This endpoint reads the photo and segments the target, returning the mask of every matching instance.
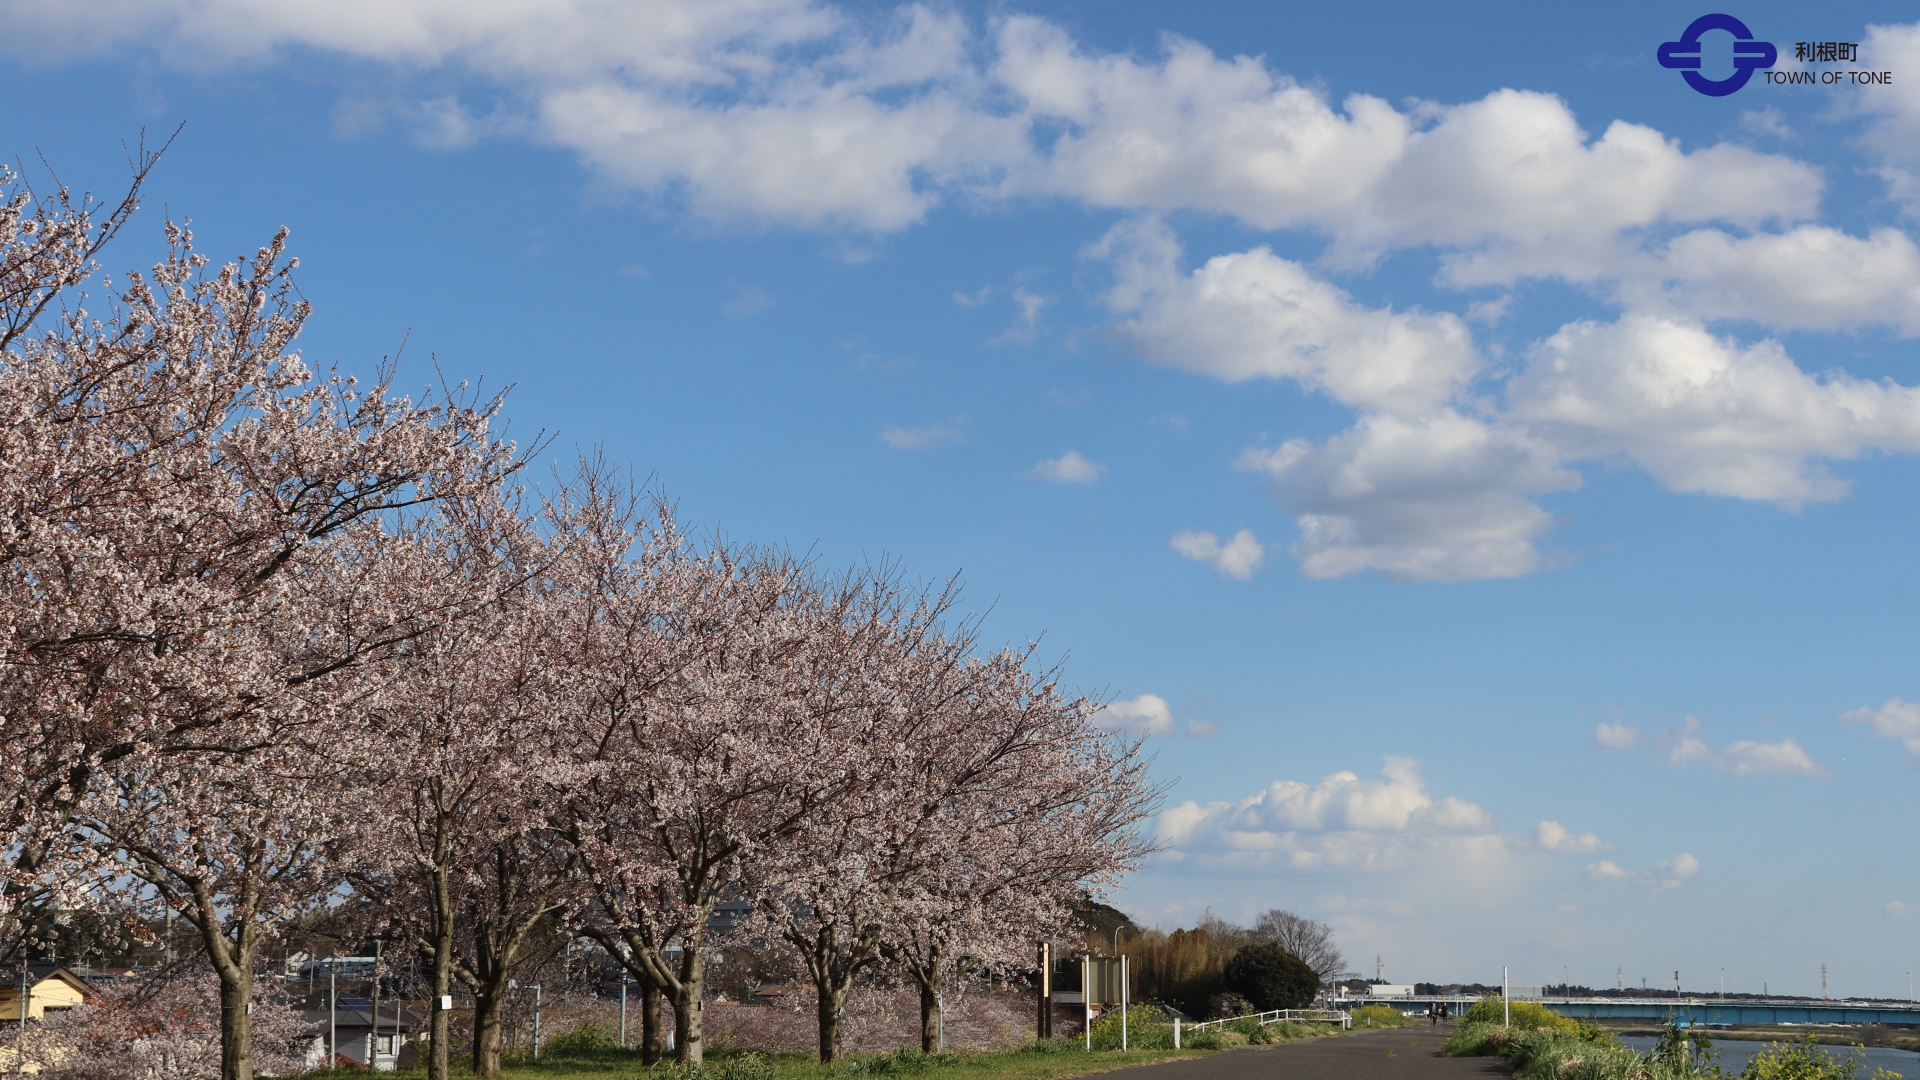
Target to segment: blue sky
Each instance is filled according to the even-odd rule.
[[[364,372],[407,341],[403,372],[510,383],[516,431],[604,449],[677,497],[686,518],[844,563],[886,554],[930,579],[962,570],[993,641],[1043,640],[1080,689],[1113,697],[1112,724],[1146,732],[1172,794],[1157,828],[1166,849],[1116,900],[1150,924],[1286,907],[1333,923],[1357,969],[1402,980],[1628,981],[1815,992],[1825,963],[1836,994],[1901,996],[1920,950],[1910,822],[1920,722],[1916,645],[1920,336],[1920,29],[1900,5],[1748,3],[1726,10],[1781,48],[1780,70],[1892,72],[1891,85],[1767,85],[1706,98],[1653,58],[1698,12],[1665,5],[1044,3],[930,6],[795,0],[0,3],[8,24],[5,150],[104,192],[125,174],[118,140],[186,124],[110,268],[151,262],[163,212],[191,218],[203,252],[248,252],[286,224],[316,313],[300,343],[309,362]],[[1855,63],[1796,64],[1799,40],[1860,42]],[[1705,43],[1706,74],[1731,71],[1730,37]]]

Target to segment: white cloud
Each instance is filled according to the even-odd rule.
[[[1444,410],[1414,420],[1378,414],[1364,416],[1354,428],[1318,446],[1296,439],[1271,450],[1248,450],[1239,464],[1269,476],[1276,493],[1295,516],[1301,535],[1292,550],[1309,577],[1334,577],[1370,569],[1401,580],[1451,580],[1520,576],[1540,569],[1545,560],[1534,544],[1553,528],[1553,516],[1530,501],[1530,495],[1579,487],[1579,475],[1560,468],[1549,448],[1522,432]]]
[[[1075,451],[1070,450],[1059,457],[1042,460],[1028,473],[1028,477],[1062,483],[1093,484],[1106,470],[1106,466],[1092,461]]]
[[[1877,737],[1898,740],[1915,758],[1920,758],[1920,705],[1894,698],[1877,707],[1865,707],[1842,714],[1838,719],[1843,726],[1869,726],[1871,733]]]
[[[881,13],[812,0],[641,0],[634,3],[408,0],[381,3],[109,0],[106,6],[9,3],[7,48],[38,62],[125,47],[200,68],[269,63],[279,51],[310,49],[411,74],[458,72],[484,79],[518,119],[504,129],[573,150],[610,184],[680,198],[699,215],[880,232],[910,226],[949,193],[992,198],[1051,195],[1124,210],[1202,210],[1263,227],[1317,226],[1355,250],[1432,243],[1511,249],[1559,274],[1614,232],[1664,222],[1755,221],[1804,215],[1819,192],[1818,175],[1803,165],[1725,145],[1686,153],[1652,129],[1617,122],[1591,142],[1559,98],[1509,89],[1460,106],[1421,105],[1402,113],[1378,97],[1352,95],[1336,111],[1321,94],[1247,56],[1227,58],[1172,35],[1154,59],[1087,50],[1059,26],[1027,15],[996,18],[983,36],[961,16],[916,4]],[[438,139],[479,137],[462,102],[438,104]]]
[[[1606,749],[1624,750],[1631,749],[1639,743],[1642,733],[1639,728],[1631,724],[1603,722],[1597,725],[1593,736],[1596,744]]]
[[[1556,821],[1542,820],[1537,827],[1536,834],[1539,845],[1544,850],[1560,853],[1590,853],[1613,850],[1615,845],[1590,832],[1575,834]]]
[[[1586,877],[1597,882],[1608,883],[1631,882],[1651,889],[1662,890],[1678,888],[1688,879],[1697,874],[1700,866],[1698,858],[1688,853],[1682,853],[1637,872],[1629,870],[1610,860],[1602,860],[1586,866]]]
[[[967,417],[963,414],[950,421],[921,428],[906,428],[896,427],[884,429],[879,437],[889,446],[896,449],[915,450],[960,443],[966,439]]]
[[[1889,917],[1896,918],[1909,918],[1914,912],[1914,907],[1904,902],[1896,900],[1888,902],[1883,908],[1883,912]]]
[[[1785,775],[1827,776],[1828,770],[1816,762],[1790,737],[1775,742],[1740,740],[1717,749],[1698,734],[1700,718],[1688,715],[1683,727],[1663,733],[1662,742],[1667,765],[1678,768],[1700,765],[1738,776]]]
[[[1174,721],[1169,704],[1160,696],[1148,693],[1127,701],[1117,701],[1103,707],[1096,715],[1096,719],[1105,727],[1130,734],[1146,736],[1168,734],[1174,729]]]
[[[1184,557],[1208,564],[1224,575],[1240,580],[1249,580],[1253,574],[1265,561],[1265,550],[1250,530],[1242,529],[1223,545],[1217,535],[1211,532],[1182,531],[1171,537],[1170,546]]]
[[[1920,390],[1832,373],[1816,378],[1799,369],[1778,343],[1768,340],[1743,348],[1696,325],[1664,318],[1630,314],[1611,324],[1573,322],[1536,347],[1528,369],[1507,385],[1508,419],[1521,422],[1568,457],[1601,458],[1623,453],[1673,490],[1772,501],[1789,508],[1846,494],[1848,483],[1827,473],[1821,461],[1856,457],[1872,449],[1920,450]]]
[[[1743,319],[1782,329],[1854,330],[1875,324],[1889,326],[1905,336],[1920,334],[1920,248],[1903,232],[1882,226],[1861,239],[1829,227],[1806,225],[1778,234],[1760,233],[1738,238],[1716,229],[1697,230],[1676,237],[1667,243],[1660,272],[1674,280],[1668,299],[1684,310],[1708,319]]]
[[[1277,257],[1266,247],[1214,258],[1185,277],[1178,272],[1179,245],[1165,225],[1152,219],[1116,225],[1089,253],[1114,260],[1117,282],[1108,301],[1124,317],[1121,334],[1148,360],[1234,382],[1257,377],[1294,380],[1348,405],[1399,413],[1424,413],[1451,400],[1482,365],[1468,329],[1457,316],[1365,308],[1299,264]]]
[[[1276,864],[1298,868],[1341,867],[1376,869],[1397,865],[1419,849],[1465,841],[1505,848],[1490,814],[1476,804],[1453,797],[1433,798],[1420,775],[1417,761],[1389,756],[1382,767],[1383,779],[1363,779],[1351,772],[1332,773],[1314,784],[1282,780],[1237,803],[1187,801],[1164,810],[1157,821],[1157,838],[1179,857],[1243,865]]]
[[[1920,208],[1920,137],[1920,91],[1910,79],[1896,78],[1891,84],[1872,87],[1873,92],[1853,95],[1846,104],[1871,120],[1865,141],[1881,158],[1880,172],[1892,197],[1904,203],[1910,215]],[[1860,59],[1863,70],[1912,71],[1920,61],[1920,23],[1913,24],[1869,26],[1860,44]]]
[[[1191,737],[1205,737],[1220,733],[1221,727],[1210,723],[1191,720],[1183,726],[1177,725],[1168,703],[1158,695],[1147,693],[1126,701],[1117,701],[1103,707],[1095,714],[1095,720],[1108,729],[1135,736],[1161,736],[1180,730]]]

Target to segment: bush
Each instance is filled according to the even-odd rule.
[[[1127,1044],[1130,1049],[1173,1049],[1172,1022],[1163,1019],[1164,1013],[1156,1007],[1130,1006],[1126,1011],[1127,1023]],[[1092,1048],[1096,1050],[1119,1050],[1122,1042],[1121,1017],[1119,1010],[1112,1010],[1102,1016],[1092,1027]]]
[[[1581,1027],[1578,1021],[1558,1015],[1538,1002],[1528,1001],[1510,1001],[1503,1004],[1501,997],[1490,995],[1480,999],[1467,1010],[1463,1020],[1468,1024],[1479,1023],[1502,1025],[1510,1008],[1510,1027],[1524,1031],[1544,1029],[1577,1034]]]
[[[1319,984],[1318,976],[1301,960],[1277,944],[1264,943],[1244,947],[1236,951],[1226,964],[1223,974],[1226,987],[1245,995],[1259,1011],[1303,1008],[1311,1004]]]
[[[1741,1076],[1741,1080],[1856,1080],[1862,1062],[1858,1054],[1850,1047],[1844,1057],[1836,1057],[1822,1049],[1815,1035],[1809,1034],[1790,1043],[1772,1043],[1751,1058]],[[1883,1069],[1876,1069],[1869,1080],[1891,1080],[1898,1075]]]
[[[552,1057],[585,1057],[602,1055],[619,1050],[617,1027],[613,1024],[584,1021],[569,1031],[545,1043],[542,1054]]]
[[[1407,1026],[1415,1022],[1397,1010],[1387,1005],[1369,1005],[1351,1011],[1352,1027],[1389,1028]]]

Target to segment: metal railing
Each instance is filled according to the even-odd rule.
[[[1351,1017],[1339,1009],[1307,1009],[1303,1010],[1276,1010],[1185,1025],[1188,1030],[1197,1031],[1208,1028],[1233,1024],[1247,1019],[1247,1015],[1256,1016],[1261,1025],[1283,1022],[1322,1022],[1337,1023],[1344,1029],[1351,1027]]]

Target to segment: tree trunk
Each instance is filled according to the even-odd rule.
[[[921,1048],[923,1053],[933,1053],[939,1050],[939,1035],[942,1018],[942,1006],[938,988],[922,980],[919,988],[921,1020]]]
[[[503,1016],[506,993],[504,970],[499,978],[482,984],[475,992],[474,1039],[472,1071],[475,1076],[493,1078],[502,1076],[501,1054],[502,1050]]]
[[[643,983],[642,994],[642,1063],[651,1067],[661,1060],[664,1040],[661,1025],[661,1012],[664,995],[661,989],[651,983]]]
[[[450,995],[454,973],[454,916],[449,879],[451,816],[442,809],[436,822],[435,861],[432,876],[434,910],[433,915],[432,1000],[430,1004],[430,1044],[428,1066],[428,1080],[448,1080],[450,1064],[450,1013],[442,1008],[442,999]]]
[[[844,987],[823,988],[818,995],[818,1037],[820,1062],[831,1065],[838,1061],[841,1054],[841,1027],[848,990]]]
[[[252,1080],[254,1074],[248,1005],[251,998],[252,968],[250,955],[247,963],[238,966],[238,978],[230,980],[225,969],[221,973],[221,1080]]]
[[[702,1063],[704,1051],[702,1031],[703,1021],[703,978],[684,980],[674,1000],[676,1048],[675,1061],[684,1065],[698,1065]]]
[[[223,931],[222,913],[210,888],[203,881],[194,881],[191,920],[201,932],[204,945],[220,982],[221,1016],[221,1080],[254,1080],[249,1008],[258,928],[253,922],[251,909],[244,905],[238,910],[226,912],[236,920],[234,937],[230,940]]]

